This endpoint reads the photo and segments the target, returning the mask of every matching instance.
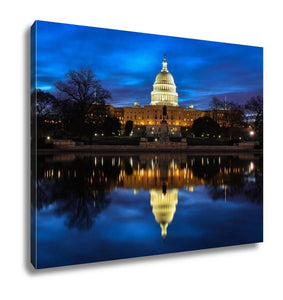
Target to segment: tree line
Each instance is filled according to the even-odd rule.
[[[214,96],[209,105],[212,111],[221,111],[228,112],[224,116],[224,122],[226,117],[230,125],[229,128],[224,128],[224,134],[228,135],[234,132],[237,134],[244,131],[238,129],[244,129],[249,128],[255,133],[256,139],[263,143],[263,99],[260,95],[255,97],[252,97],[243,105],[238,104],[231,101],[226,103],[226,100],[220,100]],[[215,132],[219,131],[216,124],[214,124],[210,119],[210,124],[204,125],[207,127],[211,127]],[[247,120],[247,115],[251,116],[250,117],[250,121]],[[199,119],[197,123],[199,123]],[[206,119],[206,123],[208,122]]]
[[[111,93],[102,86],[99,80],[97,80],[92,70],[88,68],[82,68],[76,71],[72,70],[67,73],[64,81],[59,81],[55,83],[56,92],[52,93],[46,92],[39,90],[34,90],[32,94],[32,103],[35,107],[32,111],[36,114],[38,138],[43,137],[50,134],[54,137],[63,138],[91,138],[95,132],[106,135],[118,134],[121,128],[121,125],[118,119],[109,115],[106,105],[106,100],[111,100]]]
[[[106,101],[111,100],[111,93],[103,87],[91,69],[87,68],[82,68],[78,70],[72,70],[67,73],[64,81],[58,81],[54,84],[56,89],[54,93],[45,92],[40,90],[34,90],[32,94],[32,103],[33,107],[32,112],[36,115],[37,139],[43,138],[49,135],[56,138],[70,138],[75,139],[90,140],[96,135],[112,136],[120,134],[121,130],[121,124],[118,118],[111,115],[106,105]],[[248,112],[253,115],[254,120],[252,124],[258,138],[261,142],[263,138],[263,101],[262,97],[258,96],[250,99],[242,106],[233,102],[222,101],[215,97],[210,101],[210,110],[216,112],[222,110],[227,112],[224,117],[226,117],[230,128],[221,128],[215,119],[208,116],[195,120],[192,127],[185,130],[189,133],[191,132],[198,136],[206,136],[217,137],[219,134],[227,136],[234,132],[239,135],[237,131],[239,127],[243,128],[248,126],[244,122],[245,113]],[[133,128],[133,121],[128,121],[125,125],[125,135],[129,135]]]

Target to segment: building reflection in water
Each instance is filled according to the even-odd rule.
[[[178,190],[185,189],[190,192],[194,192],[194,187],[205,185],[209,187],[213,200],[226,199],[234,193],[246,191],[246,194],[255,199],[262,198],[262,158],[256,158],[252,156],[241,157],[237,156],[188,156],[184,154],[144,154],[137,156],[82,156],[76,157],[66,156],[65,161],[63,156],[58,158],[57,156],[46,158],[38,164],[38,187],[48,186],[48,180],[54,182],[54,188],[58,189],[61,184],[63,190],[69,189],[70,193],[75,191],[81,195],[87,190],[94,196],[98,190],[100,195],[108,193],[117,188],[134,190],[136,194],[141,189],[150,191],[150,203],[156,222],[160,225],[162,238],[166,237],[168,225],[172,222],[178,201]],[[100,196],[99,201],[104,201]]]
[[[179,190],[175,189],[166,190],[166,186],[165,183],[162,189],[163,190],[153,190],[155,189],[150,190],[150,203],[152,207],[152,211],[154,215],[156,222],[160,225],[161,229],[161,234],[163,238],[164,240],[167,234],[167,229],[168,225],[172,222],[173,218],[176,211],[176,206],[178,202],[178,191]]]

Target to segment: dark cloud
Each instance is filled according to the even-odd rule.
[[[130,105],[136,101],[144,105],[149,103],[153,83],[157,74],[161,69],[163,54],[167,53],[168,67],[174,78],[179,96],[180,105],[194,104],[197,108],[206,108],[211,98],[215,96],[222,97],[226,96],[231,100],[242,103],[251,96],[262,95],[263,77],[263,49],[259,47],[244,46],[231,44],[171,37],[147,34],[71,25],[38,21],[37,26],[37,76],[38,88],[53,90],[55,81],[64,79],[65,74],[71,69],[77,69],[81,67],[90,67],[101,81],[104,87],[110,90],[112,94],[112,103],[119,106]]]

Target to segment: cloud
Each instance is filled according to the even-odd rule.
[[[71,69],[77,69],[81,67],[90,67],[106,89],[109,89],[113,96],[113,104],[120,106],[129,105],[137,101],[144,105],[150,103],[150,94],[155,77],[162,67],[163,54],[167,53],[168,68],[174,78],[179,96],[179,101],[181,105],[194,104],[199,108],[205,109],[213,96],[229,95],[233,101],[241,102],[251,96],[262,95],[263,77],[263,49],[259,47],[244,46],[231,44],[171,37],[98,28],[80,26],[38,21],[37,26],[37,68],[38,88],[45,87],[52,87],[57,80],[63,80],[66,73]]]

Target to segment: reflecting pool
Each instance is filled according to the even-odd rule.
[[[261,242],[263,238],[263,181],[262,156],[255,156],[251,154],[195,156],[184,154],[154,154],[114,155],[113,156],[65,154],[49,156],[39,155],[37,163],[37,201],[31,205],[36,214],[37,250],[37,267],[41,268],[100,261],[158,254],[250,243]]]

